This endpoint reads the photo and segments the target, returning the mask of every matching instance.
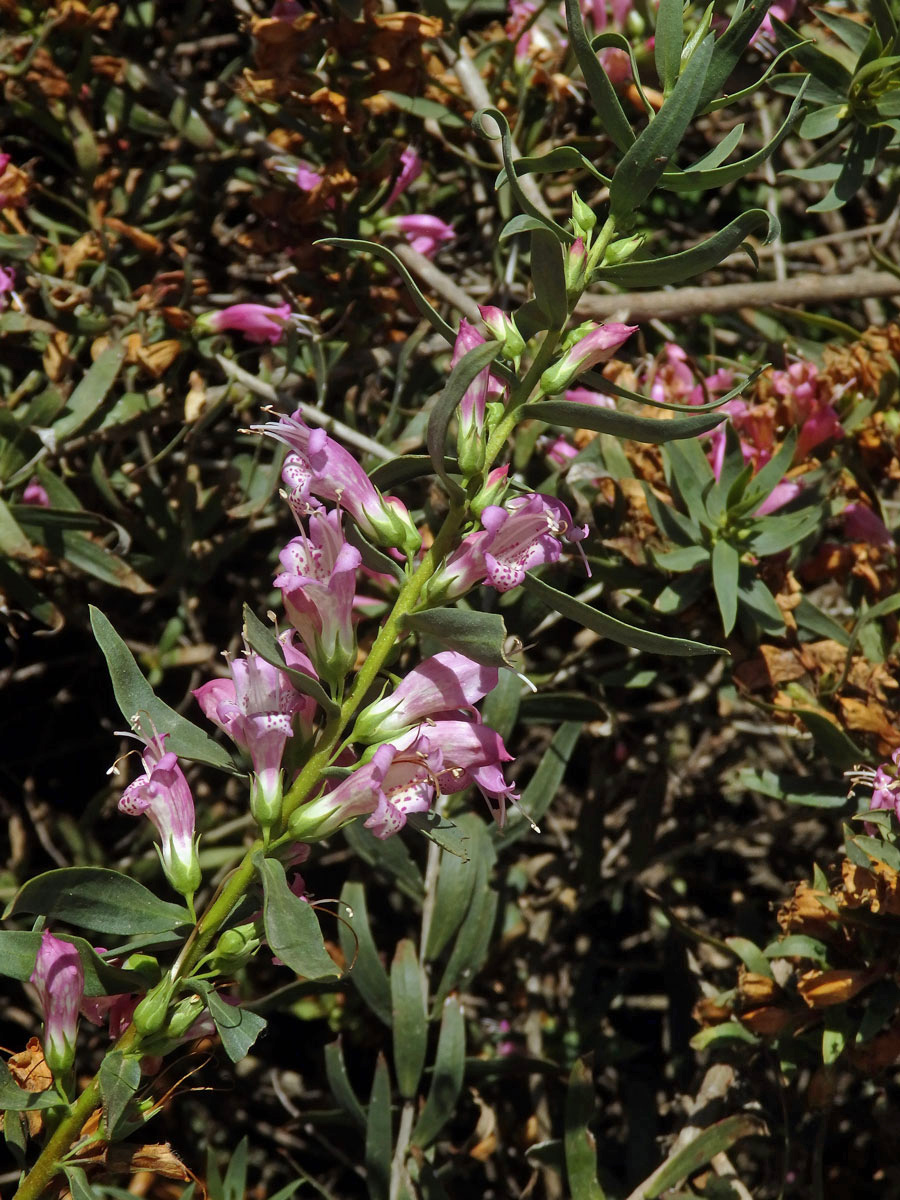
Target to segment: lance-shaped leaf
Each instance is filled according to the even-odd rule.
[[[738,595],[738,576],[740,561],[738,550],[728,541],[720,537],[714,545],[711,558],[713,584],[723,624],[723,631],[726,636],[731,633],[736,619]]]
[[[668,1158],[634,1193],[646,1200],[655,1200],[720,1153],[724,1153],[741,1138],[766,1133],[765,1125],[759,1118],[751,1115],[741,1114],[725,1119],[706,1129],[687,1145]]]
[[[78,951],[84,973],[85,996],[92,997],[140,991],[146,986],[146,981],[140,974],[112,966],[99,956],[90,944],[85,939],[75,936],[63,935],[61,940],[70,942]],[[42,934],[38,932],[12,931],[0,931],[0,974],[23,981],[28,980],[33,972]]]
[[[626,152],[635,140],[635,136],[622,108],[614,87],[593,50],[584,27],[579,0],[565,0],[566,21],[572,46],[597,114],[604,129],[620,151]]]
[[[101,406],[116,379],[124,361],[126,348],[124,342],[110,344],[100,355],[68,398],[65,412],[53,426],[54,435],[59,443],[64,442],[82,427]]]
[[[447,649],[457,651],[485,666],[514,669],[514,665],[507,656],[506,645],[509,637],[503,617],[499,614],[452,608],[436,608],[403,616],[403,623],[406,628],[435,638]]]
[[[568,315],[568,304],[563,253],[559,240],[548,229],[534,229],[531,235],[531,277],[536,301],[548,320],[551,328],[561,329],[565,323]]]
[[[579,383],[603,394],[627,399],[640,404],[665,410],[695,414],[715,411],[749,387],[769,364],[763,364],[721,396],[704,405],[686,404],[678,404],[655,400],[648,396],[632,391],[594,371],[588,372],[579,377]]]
[[[390,1187],[392,1143],[391,1094],[389,1071],[383,1054],[379,1052],[367,1114],[364,1158],[366,1182],[370,1200],[388,1200]]]
[[[325,949],[323,937],[315,911],[309,903],[292,893],[288,886],[282,864],[257,852],[254,862],[263,884],[264,896],[264,924],[270,951],[297,974],[311,980],[339,975],[340,971]]]
[[[550,807],[561,783],[568,763],[583,728],[583,721],[564,721],[558,728],[545,752],[537,769],[522,794],[517,808],[511,812],[507,828],[502,831],[494,825],[491,830],[491,836],[499,850],[505,849],[532,829],[531,822],[538,824]]]
[[[341,899],[347,910],[338,924],[339,941],[344,958],[348,965],[349,977],[370,1009],[388,1027],[391,1023],[391,994],[389,978],[378,954],[369,924],[364,886],[359,882],[347,881],[342,889]]]
[[[136,1093],[141,1081],[140,1063],[138,1058],[128,1056],[117,1050],[112,1050],[106,1054],[99,1068],[98,1079],[102,1100],[107,1139],[111,1140],[121,1119]]]
[[[304,672],[287,665],[282,648],[272,631],[260,621],[249,605],[245,603],[243,607],[243,630],[248,646],[264,660],[284,673],[298,691],[313,698],[329,715],[333,715],[338,711],[338,707],[325,691],[319,682]]]
[[[695,111],[700,112],[716,98],[742,58],[754,34],[761,24],[773,0],[751,0],[750,4],[734,17],[726,30],[716,42],[713,55],[706,72],[705,82]]]
[[[488,839],[485,823],[473,813],[462,813],[457,818],[458,827],[467,836],[467,859],[450,854],[442,857],[438,877],[435,902],[425,951],[428,961],[436,959],[442,952],[463,921],[472,896],[478,870],[472,860],[483,852],[482,843]]]
[[[655,27],[654,56],[657,72],[666,95],[672,90],[678,78],[681,66],[681,55],[684,35],[682,5],[681,0],[660,0]]]
[[[591,630],[615,642],[648,652],[683,657],[691,657],[708,654],[724,655],[728,653],[725,649],[686,639],[670,637],[635,627],[601,612],[595,608],[554,588],[532,575],[526,574],[523,586],[551,609]]]
[[[616,169],[610,188],[610,212],[620,229],[628,229],[633,225],[635,211],[644,201],[656,185],[669,161],[679,146],[697,107],[713,52],[714,35],[709,34],[697,48],[659,112],[628,150]]]
[[[724,421],[724,414],[715,413],[666,419],[643,417],[573,401],[546,400],[524,405],[522,411],[525,416],[536,418],[547,423],[574,428],[590,429],[624,438],[655,444],[681,439],[692,438],[709,431]]]
[[[341,1036],[324,1046],[324,1054],[327,1079],[333,1095],[342,1109],[349,1115],[360,1128],[365,1129],[366,1123],[365,1111],[359,1102],[349,1078],[343,1053]]]
[[[566,1170],[572,1200],[604,1200],[604,1194],[597,1178],[597,1167],[595,1139],[587,1127],[595,1113],[595,1096],[589,1060],[578,1059],[574,1065],[570,1074],[565,1107],[565,1128],[564,1143]]]
[[[468,352],[453,368],[443,391],[432,408],[426,432],[426,444],[435,470],[447,487],[452,496],[462,496],[462,488],[449,476],[445,455],[448,428],[454,413],[469,386],[479,373],[491,364],[503,349],[499,342],[489,341]]]
[[[225,1050],[232,1062],[238,1062],[242,1060],[267,1024],[266,1020],[258,1014],[237,1005],[230,1005],[212,989],[206,989],[204,993],[212,1017]]]
[[[778,219],[764,209],[751,209],[741,215],[711,237],[685,251],[651,260],[634,261],[614,266],[600,268],[591,278],[608,280],[622,287],[643,286],[659,287],[684,280],[714,267],[740,246],[748,235],[762,229],[766,230],[764,241],[769,242],[777,236],[780,228]]]
[[[835,57],[822,51],[814,44],[803,38],[779,18],[773,15],[772,23],[779,46],[791,49],[794,59],[810,73],[815,79],[826,86],[829,90],[846,99],[850,89],[852,78],[851,72]]]
[[[429,455],[421,454],[402,455],[378,465],[369,472],[369,477],[373,484],[382,492],[396,486],[434,473],[434,465]],[[445,459],[445,465],[449,471],[454,472],[459,468],[455,460],[448,455]]]
[[[160,734],[168,733],[169,737],[166,748],[181,758],[200,762],[231,773],[238,773],[229,754],[207,734],[158,698],[140,670],[127,646],[101,611],[91,605],[90,616],[93,633],[106,659],[116,700],[124,719],[130,723],[136,715],[146,715]]]
[[[472,118],[472,127],[482,136],[489,140],[500,140],[503,160],[506,173],[506,181],[519,208],[543,227],[553,232],[559,241],[565,244],[574,240],[574,235],[566,230],[529,200],[519,185],[512,158],[510,127],[506,117],[499,109],[489,107],[477,111]],[[498,132],[494,132],[485,123],[485,118],[490,118],[495,122]]]
[[[535,156],[526,156],[516,160],[513,165],[517,177],[532,174],[539,174],[575,170],[586,170],[607,187],[612,179],[604,175],[575,146],[563,145],[556,147],[544,154]],[[495,187],[499,188],[506,180],[507,176],[505,167],[499,171],[495,181]]]
[[[415,1097],[424,1064],[427,1045],[428,1024],[426,1008],[427,982],[417,959],[414,942],[404,938],[398,945],[392,962],[390,977],[392,1004],[393,1054],[398,1087],[404,1098],[409,1099]]]
[[[456,997],[451,995],[445,1000],[433,1072],[426,1102],[412,1135],[412,1144],[424,1149],[433,1142],[454,1112],[462,1086],[465,1063],[465,1023],[462,1009]]]
[[[331,245],[373,255],[397,272],[403,280],[418,311],[451,346],[455,342],[456,332],[431,305],[424,296],[407,268],[392,250],[380,244],[361,239],[335,238],[327,238],[313,243]]]
[[[21,913],[40,913],[50,921],[61,920],[74,925],[105,933],[125,934],[169,931],[190,922],[190,915],[184,907],[160,899],[136,880],[115,871],[98,867],[73,867],[53,870],[34,877],[23,885],[9,904],[3,917]]]

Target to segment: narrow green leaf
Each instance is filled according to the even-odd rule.
[[[715,481],[713,470],[702,447],[696,439],[692,439],[667,445],[663,455],[667,481],[680,499],[690,518],[703,524],[708,524],[705,499]]]
[[[561,329],[568,318],[568,304],[563,256],[563,250],[557,237],[547,229],[534,229],[531,234],[531,275],[535,298],[541,310],[545,313],[551,328]]]
[[[593,50],[584,27],[579,0],[565,0],[566,22],[572,47],[579,65],[596,112],[604,129],[620,151],[626,152],[636,139],[623,110],[615,89]]]
[[[154,587],[138,575],[132,567],[101,542],[79,531],[78,526],[101,527],[106,524],[91,514],[83,512],[65,512],[33,506],[17,505],[13,511],[24,530],[32,539],[45,545],[57,558],[111,586],[123,588],[135,594],[146,595],[153,593]]]
[[[488,107],[475,112],[472,119],[472,127],[478,134],[490,141],[500,140],[503,160],[506,173],[506,182],[520,210],[544,228],[553,232],[559,241],[566,245],[574,240],[574,235],[565,229],[549,216],[533,204],[521,189],[512,159],[511,134],[508,120],[498,108]],[[492,131],[485,121],[487,117],[495,123],[497,132]]]
[[[260,851],[253,857],[264,888],[264,922],[268,944],[273,956],[280,958],[288,967],[304,978],[314,980],[339,975],[340,971],[325,949],[324,941],[318,919],[312,905],[292,893],[288,886],[283,865],[275,859],[263,857]]]
[[[232,1062],[239,1062],[245,1057],[267,1023],[263,1017],[242,1007],[229,1004],[210,988],[206,994],[208,1006],[224,1049]]]
[[[713,53],[715,36],[709,33],[694,53],[659,112],[628,150],[616,168],[610,188],[610,212],[620,229],[626,230],[633,225],[635,213],[656,185],[671,158],[675,153],[696,110]]]
[[[0,555],[26,562],[34,559],[37,552],[28,537],[16,520],[9,506],[0,497]]]
[[[718,1041],[738,1040],[757,1045],[759,1038],[737,1021],[728,1021],[702,1030],[691,1038],[689,1044],[692,1048],[699,1051]]]
[[[490,882],[496,854],[490,838],[479,837],[473,840],[471,852],[476,875],[469,904],[435,996],[435,1004],[442,1004],[452,990],[469,982],[483,962],[487,954],[497,911],[498,895]]]
[[[342,920],[338,921],[339,941],[346,963],[349,977],[368,1006],[385,1025],[391,1026],[391,994],[389,978],[380,958],[372,935],[368,917],[365,891],[362,883],[348,880],[341,891],[341,899],[346,907]]]
[[[63,1169],[73,1200],[102,1200],[104,1193],[99,1187],[91,1184],[84,1169],[76,1165],[70,1164],[64,1164]]]
[[[772,457],[756,474],[749,483],[743,498],[748,507],[747,511],[751,511],[765,500],[782,480],[793,460],[797,441],[797,428],[791,428],[778,450]]]
[[[369,472],[369,477],[374,485],[381,491],[387,491],[396,486],[434,473],[434,465],[428,454],[416,455],[410,454],[399,456],[389,461],[381,463]],[[455,472],[459,465],[448,455],[445,460],[448,471]]]
[[[654,56],[657,73],[666,95],[672,90],[678,78],[681,66],[681,57],[684,31],[683,27],[682,0],[660,0],[655,27]]]
[[[846,808],[849,802],[846,785],[829,786],[815,777],[805,777],[787,773],[777,774],[769,770],[758,770],[745,766],[736,772],[735,780],[741,787],[782,801],[786,803],[818,808]]]
[[[21,887],[7,907],[4,918],[19,913],[40,913],[50,922],[58,920],[99,932],[128,934],[171,930],[190,923],[190,915],[184,907],[160,899],[136,880],[112,870],[98,867],[71,867],[52,870],[32,878]]]
[[[604,1193],[598,1181],[595,1139],[587,1128],[595,1112],[595,1096],[591,1070],[586,1059],[578,1059],[575,1063],[570,1074],[566,1097],[564,1146],[566,1167],[571,1200],[604,1200]]]
[[[773,942],[766,947],[763,952],[767,959],[798,958],[807,958],[824,967],[829,966],[829,950],[825,943],[808,935],[792,934]]]
[[[551,424],[574,428],[590,429],[624,438],[655,444],[685,438],[693,438],[709,431],[724,421],[724,414],[716,413],[667,419],[642,417],[612,409],[607,409],[574,401],[556,400],[542,400],[522,406],[523,414]]]
[[[249,1144],[248,1139],[245,1135],[240,1141],[230,1157],[223,1184],[221,1200],[245,1200],[247,1189],[248,1157]]]
[[[819,504],[814,503],[798,511],[781,514],[767,515],[760,523],[759,532],[755,532],[749,542],[749,548],[760,557],[781,553],[784,550],[797,545],[810,534],[823,527],[826,516]]]
[[[347,1072],[342,1046],[342,1040],[340,1036],[333,1042],[327,1043],[324,1048],[324,1053],[327,1079],[333,1095],[342,1109],[349,1115],[360,1128],[366,1129],[366,1115],[354,1091]]]
[[[92,997],[141,991],[147,982],[137,973],[112,966],[99,956],[90,944],[83,938],[67,935],[60,935],[61,939],[72,944],[78,951],[84,972],[86,996]],[[24,981],[28,980],[33,972],[42,936],[40,932],[0,930],[0,975]]]
[[[258,618],[246,602],[243,607],[243,628],[244,636],[249,647],[268,663],[276,667],[286,675],[297,690],[313,698],[329,715],[333,715],[340,710],[318,681],[305,673],[287,665],[282,647],[272,631]]]
[[[774,978],[769,960],[760,948],[747,938],[732,936],[724,939],[729,947],[745,965],[749,970],[769,978]]]
[[[670,637],[634,627],[608,615],[554,588],[533,576],[526,574],[523,586],[551,609],[587,628],[615,642],[648,652],[687,657],[710,654],[717,655],[728,655],[725,649],[686,639]]]
[[[389,1200],[392,1148],[391,1091],[388,1068],[383,1054],[379,1053],[377,1061],[367,1115],[364,1160],[366,1172],[366,1179],[370,1200]]]
[[[124,342],[115,342],[105,348],[72,392],[66,403],[66,412],[54,424],[53,431],[58,443],[62,444],[83,426],[101,406],[117,377],[124,361],[126,348]]]
[[[392,1006],[393,1050],[394,1064],[398,1087],[402,1096],[408,1100],[415,1097],[424,1064],[427,1045],[428,1023],[426,1008],[427,994],[427,981],[417,959],[415,945],[409,938],[399,942],[392,961],[390,976]]]
[[[607,187],[612,180],[603,174],[574,146],[563,145],[555,147],[544,154],[517,159],[513,164],[517,177],[532,174],[541,174],[574,170],[586,170]],[[506,167],[500,170],[495,181],[495,187],[499,189],[506,181]]]
[[[789,712],[800,719],[812,735],[818,749],[834,767],[841,771],[848,770],[867,759],[867,755],[849,736],[822,713],[813,709],[798,707],[792,707]]]
[[[746,237],[762,229],[766,230],[766,243],[777,236],[780,227],[776,218],[764,209],[751,209],[741,215],[711,237],[687,250],[676,254],[645,261],[631,261],[617,266],[601,267],[591,278],[606,280],[623,287],[658,287],[682,281],[711,269],[739,247]]]
[[[148,719],[160,734],[169,733],[166,748],[180,757],[206,764],[231,773],[238,773],[228,753],[209,736],[158,698],[141,672],[130,651],[103,613],[91,605],[90,610],[92,631],[107,662],[116,700],[124,718],[130,723],[135,716],[142,716]]]
[[[490,341],[468,352],[451,371],[445,387],[432,408],[426,432],[426,445],[436,472],[444,482],[452,496],[462,496],[462,489],[449,475],[445,456],[448,426],[467,389],[481,371],[487,368],[501,352],[502,346],[498,342]]]
[[[389,90],[382,90],[379,94],[399,109],[424,120],[432,120],[452,128],[466,128],[467,124],[464,119],[444,105],[421,96],[408,96],[402,93]]]
[[[696,111],[700,112],[712,102],[723,89],[738,63],[742,59],[753,36],[761,24],[773,0],[752,0],[741,12],[737,11],[725,32],[717,39],[712,58],[706,73],[705,82],[698,101]]]
[[[657,400],[627,388],[594,371],[586,372],[579,377],[579,382],[603,394],[630,400],[642,405],[689,414],[712,412],[721,409],[723,405],[749,387],[769,364],[764,364],[755,369],[727,392],[706,404],[701,405],[689,404],[676,404]]]
[[[765,1126],[759,1118],[745,1114],[739,1114],[720,1121],[706,1129],[687,1145],[666,1160],[641,1187],[644,1200],[656,1200],[666,1191],[675,1186],[718,1154],[728,1151],[736,1142],[745,1137],[760,1135],[765,1132]]]
[[[484,853],[482,843],[487,840],[487,831],[483,820],[474,813],[461,813],[457,819],[459,828],[467,835],[469,854],[467,859],[451,854],[442,855],[439,870],[433,911],[425,951],[426,960],[432,961],[438,958],[460,926],[466,914],[472,895],[478,873],[474,860]]]
[[[385,841],[377,838],[365,826],[362,818],[343,826],[342,832],[352,850],[379,873],[386,873],[394,879],[399,889],[408,897],[418,904],[423,900],[425,889],[422,874],[401,837],[394,837]]]
[[[435,812],[410,813],[407,819],[407,825],[421,833],[432,842],[451,855],[469,861],[468,836],[453,822],[444,816]]]
[[[513,668],[506,654],[505,646],[509,637],[503,617],[499,614],[452,608],[436,608],[405,615],[402,620],[405,628],[433,637],[448,649],[457,651],[486,666],[497,668]]]
[[[554,735],[529,783],[523,791],[518,807],[511,812],[507,827],[502,830],[492,830],[498,849],[503,849],[526,834],[531,827],[530,822],[539,823],[549,809],[555,797],[583,727],[582,721],[566,721],[559,726]]]
[[[733,629],[737,613],[738,585],[738,575],[740,559],[737,549],[728,541],[720,537],[713,547],[711,563],[714,588],[723,624],[723,632],[727,636]]]
[[[703,540],[701,529],[693,520],[670,505],[662,503],[655,495],[647,483],[643,480],[643,491],[651,514],[658,528],[672,541],[680,547],[691,548],[702,544]]]
[[[388,247],[362,239],[334,238],[326,238],[313,243],[336,246],[373,255],[398,273],[403,280],[419,313],[431,324],[434,329],[446,339],[451,346],[455,343],[456,332],[430,304],[424,296],[407,268],[396,255]]]
[[[805,633],[833,640],[846,647],[850,644],[850,633],[833,618],[814,605],[807,597],[803,596],[798,604],[793,610],[793,615],[800,630]]]
[[[547,230],[547,224],[545,220],[526,214],[517,214],[504,225],[497,239],[501,242],[522,233],[540,229]]]
[[[804,67],[818,81],[845,100],[850,91],[852,76],[849,70],[833,56],[825,53],[807,39],[803,38],[778,17],[773,15],[771,21],[779,46],[791,49],[794,60]]]
[[[121,1051],[115,1049],[108,1052],[103,1059],[99,1068],[98,1079],[102,1100],[107,1140],[113,1140],[119,1122],[140,1086],[141,1074],[139,1058],[124,1055]]]
[[[680,547],[673,550],[664,552],[651,550],[652,558],[656,565],[665,570],[676,572],[690,571],[709,561],[709,552],[705,546],[697,545],[698,546]]]
[[[412,1144],[424,1149],[434,1141],[446,1123],[453,1116],[462,1087],[465,1064],[465,1022],[462,1008],[455,996],[450,996],[444,1001],[441,1024],[432,1078],[426,1102],[412,1133]]]

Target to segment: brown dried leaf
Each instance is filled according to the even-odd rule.
[[[807,1005],[815,1009],[835,1006],[846,1002],[865,988],[877,977],[876,973],[870,970],[835,968],[825,970],[813,969],[804,973],[797,982],[797,989]]]

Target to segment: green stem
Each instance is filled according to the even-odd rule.
[[[551,364],[561,333],[559,329],[548,330],[533,362],[521,383],[514,388],[503,417],[491,434],[486,451],[483,473],[486,476],[504,447],[518,420],[518,410],[529,400],[545,369]]]
[[[96,1076],[82,1093],[56,1128],[40,1155],[15,1194],[14,1200],[37,1200],[57,1172],[60,1158],[66,1153],[77,1138],[83,1126],[99,1103],[100,1093],[98,1078]]]

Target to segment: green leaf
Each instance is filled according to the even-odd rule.
[[[784,630],[784,618],[770,590],[758,576],[749,573],[754,569],[742,566],[739,576],[739,605],[743,610],[747,610],[763,631],[774,636],[780,636]]]
[[[341,1036],[333,1042],[327,1043],[324,1048],[324,1053],[327,1079],[332,1093],[340,1106],[363,1130],[367,1126],[365,1113],[357,1098],[349,1079],[343,1053]]]
[[[772,515],[768,514],[760,522],[759,532],[755,530],[749,542],[749,548],[760,557],[781,553],[784,550],[797,545],[810,534],[823,527],[825,519],[825,514],[819,504],[813,503],[798,511]]]
[[[761,24],[773,0],[752,0],[742,11],[738,10],[725,32],[716,41],[712,58],[707,70],[704,84],[695,110],[700,113],[720,93],[747,49],[753,36]]]
[[[526,575],[522,585],[551,609],[587,628],[615,642],[648,652],[687,657],[710,654],[717,655],[727,655],[727,650],[686,639],[670,637],[634,627],[608,615],[554,588],[532,575]]]
[[[637,403],[671,411],[693,414],[711,412],[721,409],[724,404],[745,390],[756,380],[768,364],[764,364],[754,370],[726,393],[705,405],[685,404],[675,404],[657,400],[633,391],[609,380],[597,372],[592,371],[582,374],[579,378],[581,383],[603,394],[627,399]]]
[[[391,1022],[391,994],[389,978],[378,953],[372,934],[368,917],[365,891],[362,883],[347,880],[341,892],[341,899],[347,909],[338,925],[340,946],[347,965],[348,977],[356,987],[365,1002],[378,1018],[390,1028]]]
[[[703,544],[703,537],[700,527],[693,520],[670,505],[661,503],[647,483],[642,480],[642,485],[648,507],[657,526],[668,538],[682,548],[692,548]]]
[[[513,668],[504,648],[509,636],[502,615],[452,608],[434,608],[403,616],[403,624],[405,628],[433,637],[448,649],[460,652],[482,665],[497,668]]]
[[[246,602],[243,607],[243,633],[248,646],[269,664],[276,667],[286,675],[297,690],[311,697],[332,717],[340,710],[320,683],[304,672],[287,665],[282,647],[272,631],[258,618]]]
[[[424,1064],[427,1045],[428,1021],[426,1008],[427,996],[427,981],[417,959],[415,944],[408,938],[399,942],[392,961],[390,976],[392,1007],[393,1051],[395,1072],[400,1093],[407,1100],[415,1097]]]
[[[535,299],[548,320],[551,328],[560,329],[564,326],[568,316],[568,307],[563,250],[557,237],[546,228],[531,230],[531,275]]]
[[[867,755],[849,736],[822,713],[813,709],[799,707],[792,707],[789,712],[800,719],[812,735],[818,749],[834,767],[840,770],[848,770],[857,764],[866,761]]]
[[[596,1144],[593,1136],[587,1128],[595,1113],[595,1095],[589,1059],[577,1059],[571,1071],[566,1095],[564,1144],[566,1169],[571,1200],[604,1200],[604,1194],[597,1177]]]
[[[682,0],[660,0],[655,27],[654,54],[656,69],[665,94],[669,93],[675,85],[680,72],[684,30],[683,25]]]
[[[412,1133],[412,1144],[423,1149],[433,1142],[449,1119],[453,1116],[462,1087],[465,1064],[465,1022],[462,1008],[455,996],[450,996],[444,1001],[441,1024],[432,1078],[426,1102]]]
[[[736,772],[735,781],[745,789],[792,804],[818,808],[844,808],[849,804],[846,786],[829,787],[814,777],[805,777],[787,773],[777,774],[767,769],[759,770],[749,767],[743,767]]]
[[[434,468],[430,455],[416,455],[410,454],[400,456],[379,464],[369,472],[369,478],[380,491],[386,491],[400,484],[406,483],[421,477],[434,474]],[[448,471],[455,472],[459,465],[447,455],[445,461]]]
[[[499,849],[503,849],[526,834],[531,827],[530,822],[539,823],[549,809],[555,797],[583,727],[582,721],[566,721],[559,726],[554,735],[529,783],[522,793],[518,807],[511,812],[505,830],[496,829],[495,841]]]
[[[488,836],[484,821],[474,813],[464,812],[457,817],[458,827],[468,838],[468,859],[449,853],[441,856],[433,910],[425,951],[426,960],[432,961],[438,958],[463,921],[470,903],[478,872],[475,860],[490,852],[485,846]]]
[[[546,153],[538,156],[528,156],[517,159],[513,165],[517,176],[577,170],[586,170],[607,187],[612,180],[604,175],[574,146],[563,145],[555,147]],[[495,187],[499,189],[506,181],[506,167],[500,170],[495,181]]]
[[[469,982],[483,962],[487,954],[496,915],[498,895],[490,882],[496,855],[491,839],[483,832],[472,837],[471,850],[475,878],[470,894],[470,900],[435,996],[435,1004],[442,1004],[452,990]]]
[[[17,505],[12,509],[18,521],[30,537],[46,546],[55,557],[111,586],[120,587],[140,595],[150,594],[156,589],[136,573],[128,564],[99,541],[78,530],[77,526],[101,527],[104,523],[92,514],[82,512],[67,512],[33,506]]]
[[[759,506],[782,480],[792,461],[795,453],[797,440],[797,429],[791,428],[778,450],[772,457],[756,474],[750,482],[744,494],[741,507],[750,513]]]
[[[137,973],[112,966],[99,956],[90,944],[83,938],[67,935],[58,935],[63,940],[72,944],[78,951],[85,977],[85,996],[92,997],[141,991],[147,982]],[[42,936],[40,932],[10,931],[2,930],[0,934],[0,974],[23,981],[28,980],[33,972]]]
[[[426,445],[436,473],[440,476],[451,495],[458,497],[463,495],[461,486],[449,477],[445,456],[448,426],[467,389],[481,371],[488,367],[501,352],[501,343],[490,341],[468,352],[452,369],[445,388],[436,401],[430,413],[426,435]]]
[[[564,245],[574,241],[574,235],[566,230],[534,204],[521,189],[512,159],[511,136],[508,120],[498,108],[488,107],[475,112],[472,119],[472,127],[478,134],[490,141],[500,140],[507,184],[517,205],[523,213],[537,222],[539,226],[551,231]],[[485,122],[486,117],[495,123],[497,132],[493,131]]]
[[[421,812],[408,814],[407,825],[415,829],[429,840],[451,855],[458,857],[465,861],[469,859],[468,838],[453,821],[436,812]]]
[[[763,951],[747,938],[732,936],[724,939],[729,948],[736,954],[749,970],[769,978],[774,978],[770,963]]]
[[[849,146],[843,153],[840,173],[824,198],[808,208],[807,212],[820,212],[833,211],[841,207],[856,195],[865,180],[871,177],[875,171],[879,153],[887,139],[881,136],[887,131],[879,129],[856,128],[852,134]]]
[[[391,1093],[390,1080],[386,1061],[383,1054],[379,1053],[377,1061],[367,1115],[364,1160],[366,1173],[366,1181],[370,1200],[389,1200],[392,1148]]]
[[[827,946],[821,941],[807,935],[793,934],[772,943],[764,949],[763,953],[769,959],[797,958],[813,960],[823,967],[829,966],[829,951]]]
[[[766,229],[765,243],[774,240],[780,228],[776,218],[764,209],[751,209],[741,215],[711,237],[685,251],[672,255],[644,261],[631,261],[616,266],[602,267],[591,278],[606,280],[623,287],[658,287],[679,282],[713,268],[739,247],[746,237],[762,228]]]
[[[379,95],[390,101],[397,108],[423,120],[432,120],[452,128],[466,128],[467,124],[465,120],[443,105],[435,101],[419,96],[410,97],[398,92],[387,90],[381,90]]]
[[[116,342],[105,348],[72,392],[66,403],[66,413],[55,422],[53,431],[58,443],[62,444],[83,426],[101,406],[118,375],[124,361],[126,348],[124,342]]]
[[[646,1200],[655,1200],[719,1154],[728,1150],[741,1138],[763,1134],[766,1127],[758,1117],[745,1114],[739,1114],[720,1121],[704,1130],[686,1146],[669,1157],[637,1191]]]
[[[846,647],[850,644],[850,634],[836,620],[821,610],[804,595],[792,612],[800,631],[819,637],[833,640]]]
[[[141,1080],[140,1062],[138,1058],[124,1055],[121,1051],[113,1049],[106,1054],[99,1067],[98,1079],[102,1100],[107,1140],[113,1140],[118,1125],[128,1106],[139,1088]]]
[[[72,1200],[101,1200],[104,1194],[99,1186],[91,1184],[84,1169],[76,1165],[70,1164],[64,1164],[63,1169],[71,1194]]]
[[[702,1050],[717,1041],[738,1040],[757,1045],[759,1038],[737,1021],[729,1021],[703,1029],[691,1038],[689,1044],[695,1050]]]
[[[247,1192],[248,1154],[249,1146],[247,1137],[244,1136],[230,1157],[223,1184],[221,1200],[244,1200]]]
[[[208,1007],[225,1050],[232,1062],[238,1062],[243,1059],[266,1025],[266,1020],[259,1015],[244,1008],[229,1004],[211,989],[206,992]]]
[[[723,624],[723,631],[726,636],[731,633],[736,619],[738,594],[738,576],[740,557],[736,548],[724,538],[719,538],[712,549],[711,563],[714,588]]]
[[[455,343],[456,332],[439,314],[425,298],[409,271],[397,256],[387,246],[361,239],[335,238],[325,238],[313,243],[317,245],[332,245],[360,252],[371,254],[397,272],[403,280],[418,311],[451,346]]]
[[[672,444],[666,447],[663,457],[667,480],[680,499],[690,518],[703,524],[709,524],[706,498],[714,482],[715,477],[706,454],[696,439]]]
[[[228,753],[205,733],[158,698],[141,672],[127,646],[101,611],[90,606],[91,624],[96,639],[106,659],[116,699],[123,716],[130,723],[135,716],[146,716],[160,734],[169,733],[166,749],[183,758],[204,763],[233,774],[238,773]]]
[[[17,913],[40,913],[50,922],[61,921],[100,932],[125,934],[166,931],[191,923],[188,911],[182,906],[164,901],[134,879],[109,869],[97,867],[73,867],[53,870],[34,877],[24,884],[9,903],[4,916],[8,917]]]
[[[320,925],[312,905],[292,893],[288,886],[283,865],[274,858],[264,858],[261,852],[256,852],[253,860],[263,884],[264,894],[264,924],[270,951],[299,975],[310,980],[340,975],[340,971],[325,949]]]
[[[425,890],[422,875],[401,837],[394,837],[384,841],[375,837],[360,818],[343,827],[342,832],[354,853],[379,872],[385,872],[394,878],[399,889],[415,902],[420,903],[424,897]]]
[[[845,102],[850,90],[852,79],[851,73],[837,58],[825,53],[807,39],[804,39],[779,18],[773,15],[771,21],[779,46],[791,49],[794,60],[804,67],[819,82],[827,87],[833,94],[833,102],[838,102],[843,98]]]
[[[572,46],[596,112],[604,129],[620,151],[626,152],[635,141],[635,136],[622,108],[614,87],[593,50],[584,27],[579,0],[565,0],[566,21]]]
[[[674,155],[697,108],[713,53],[715,36],[709,33],[697,48],[659,112],[628,150],[617,167],[610,186],[610,213],[620,229],[627,230],[634,224],[634,215],[658,182],[670,159]]]
[[[0,1059],[0,1111],[20,1112],[48,1108],[65,1102],[56,1090],[51,1088],[42,1092],[29,1091],[18,1086],[5,1063]]]
[[[590,429],[624,438],[655,444],[686,438],[693,438],[709,431],[724,421],[724,414],[716,413],[698,416],[675,417],[670,419],[641,417],[611,409],[607,409],[574,401],[556,400],[543,400],[523,405],[523,415],[566,427]]]
[[[709,562],[710,555],[705,546],[695,546],[679,547],[673,550],[664,552],[651,550],[652,558],[656,565],[665,570],[676,572],[690,571],[703,564]]]

